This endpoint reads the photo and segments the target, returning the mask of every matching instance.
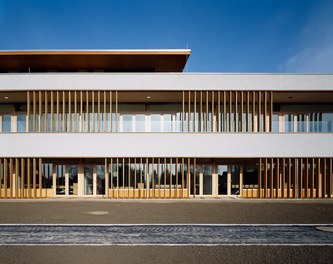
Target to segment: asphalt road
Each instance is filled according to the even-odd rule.
[[[186,224],[333,224],[333,200],[237,200],[183,200],[179,201],[171,200],[142,200],[138,201],[128,200],[94,200],[90,199],[76,200],[51,199],[34,201],[12,200],[0,200],[0,223],[5,224],[17,223],[46,224],[163,224],[173,223]],[[284,263],[332,263],[333,255],[333,246],[255,246],[251,245],[243,246],[150,246],[59,246],[0,246],[0,263],[134,263]]]

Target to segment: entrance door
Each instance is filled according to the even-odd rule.
[[[84,195],[93,195],[93,165],[84,165]]]
[[[76,165],[55,165],[54,168],[55,185],[56,187],[55,191],[56,195],[78,195],[78,166]]]
[[[218,195],[227,195],[229,194],[228,189],[228,165],[218,165]]]
[[[91,164],[87,165],[82,165],[83,167],[83,191],[82,193],[85,195],[104,195],[105,193],[105,166],[103,165]]]

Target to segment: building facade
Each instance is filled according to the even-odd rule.
[[[0,52],[0,198],[86,197],[125,198],[186,198],[235,196],[249,198],[333,198],[333,74],[237,74],[191,73],[183,72],[191,50],[122,50],[98,51],[20,51]]]

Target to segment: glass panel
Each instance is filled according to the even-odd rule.
[[[136,128],[136,132],[145,132],[145,115],[143,114],[136,114],[135,116]]]
[[[7,133],[11,132],[11,115],[3,115],[2,118],[2,132]]]
[[[226,165],[218,165],[218,194],[221,195],[227,195],[227,182],[228,166]]]
[[[42,175],[42,184],[43,188],[52,188],[52,179],[53,165],[51,164],[43,164]]]
[[[103,165],[97,165],[96,168],[96,176],[97,174],[96,183],[96,188],[97,194],[105,194],[105,166]]]
[[[26,115],[24,114],[18,114],[17,117],[17,132],[26,132]]]
[[[204,165],[202,166],[203,180],[203,194],[206,195],[212,195],[212,172],[213,166],[211,165]]]
[[[69,195],[78,195],[78,166],[76,165],[71,165],[69,166],[68,166],[69,184]]]
[[[87,195],[92,195],[93,193],[93,166],[91,165],[85,165],[84,168],[84,194]]]
[[[243,188],[246,189],[257,189],[258,187],[258,166],[255,164],[251,165],[244,165],[243,168]]]
[[[59,195],[65,195],[65,166],[63,165],[56,165],[56,194]]]
[[[160,132],[161,130],[161,115],[159,114],[151,114],[151,132]],[[171,129],[171,116],[172,115],[164,115],[164,120],[166,121],[166,117],[168,120],[168,117],[166,116],[169,116],[170,122],[169,120],[169,125],[170,127]],[[166,128],[166,122],[164,124],[164,129],[168,129],[168,125]],[[164,132],[171,132],[171,130],[169,131],[164,130],[166,131]]]
[[[333,113],[323,113],[322,116],[322,132],[333,132]]]
[[[231,168],[231,194],[234,195],[239,195],[240,191],[239,178],[240,180],[240,166],[238,165],[232,165]]]
[[[170,114],[164,114],[164,132],[172,132],[172,115]]]
[[[285,132],[294,132],[294,115],[292,114],[286,114],[284,118],[285,120]]]

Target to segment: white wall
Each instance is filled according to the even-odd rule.
[[[0,90],[7,91],[13,90],[17,91],[36,90],[136,90],[226,90],[272,90],[287,91],[291,90],[296,91],[333,91],[333,74],[325,74],[319,75],[303,74],[211,74],[207,73],[203,74],[197,73],[107,73],[45,73],[41,74],[35,73],[30,74],[0,74]]]
[[[77,134],[73,133],[63,134],[54,134],[46,133],[36,134],[12,133],[12,134],[0,134],[0,157],[231,157],[245,158],[253,157],[333,157],[333,134],[289,134],[285,133],[281,134],[274,133],[260,134],[242,133],[234,134],[216,134],[212,133],[202,134],[171,133],[167,134],[157,133],[125,133],[99,134],[87,133]]]

